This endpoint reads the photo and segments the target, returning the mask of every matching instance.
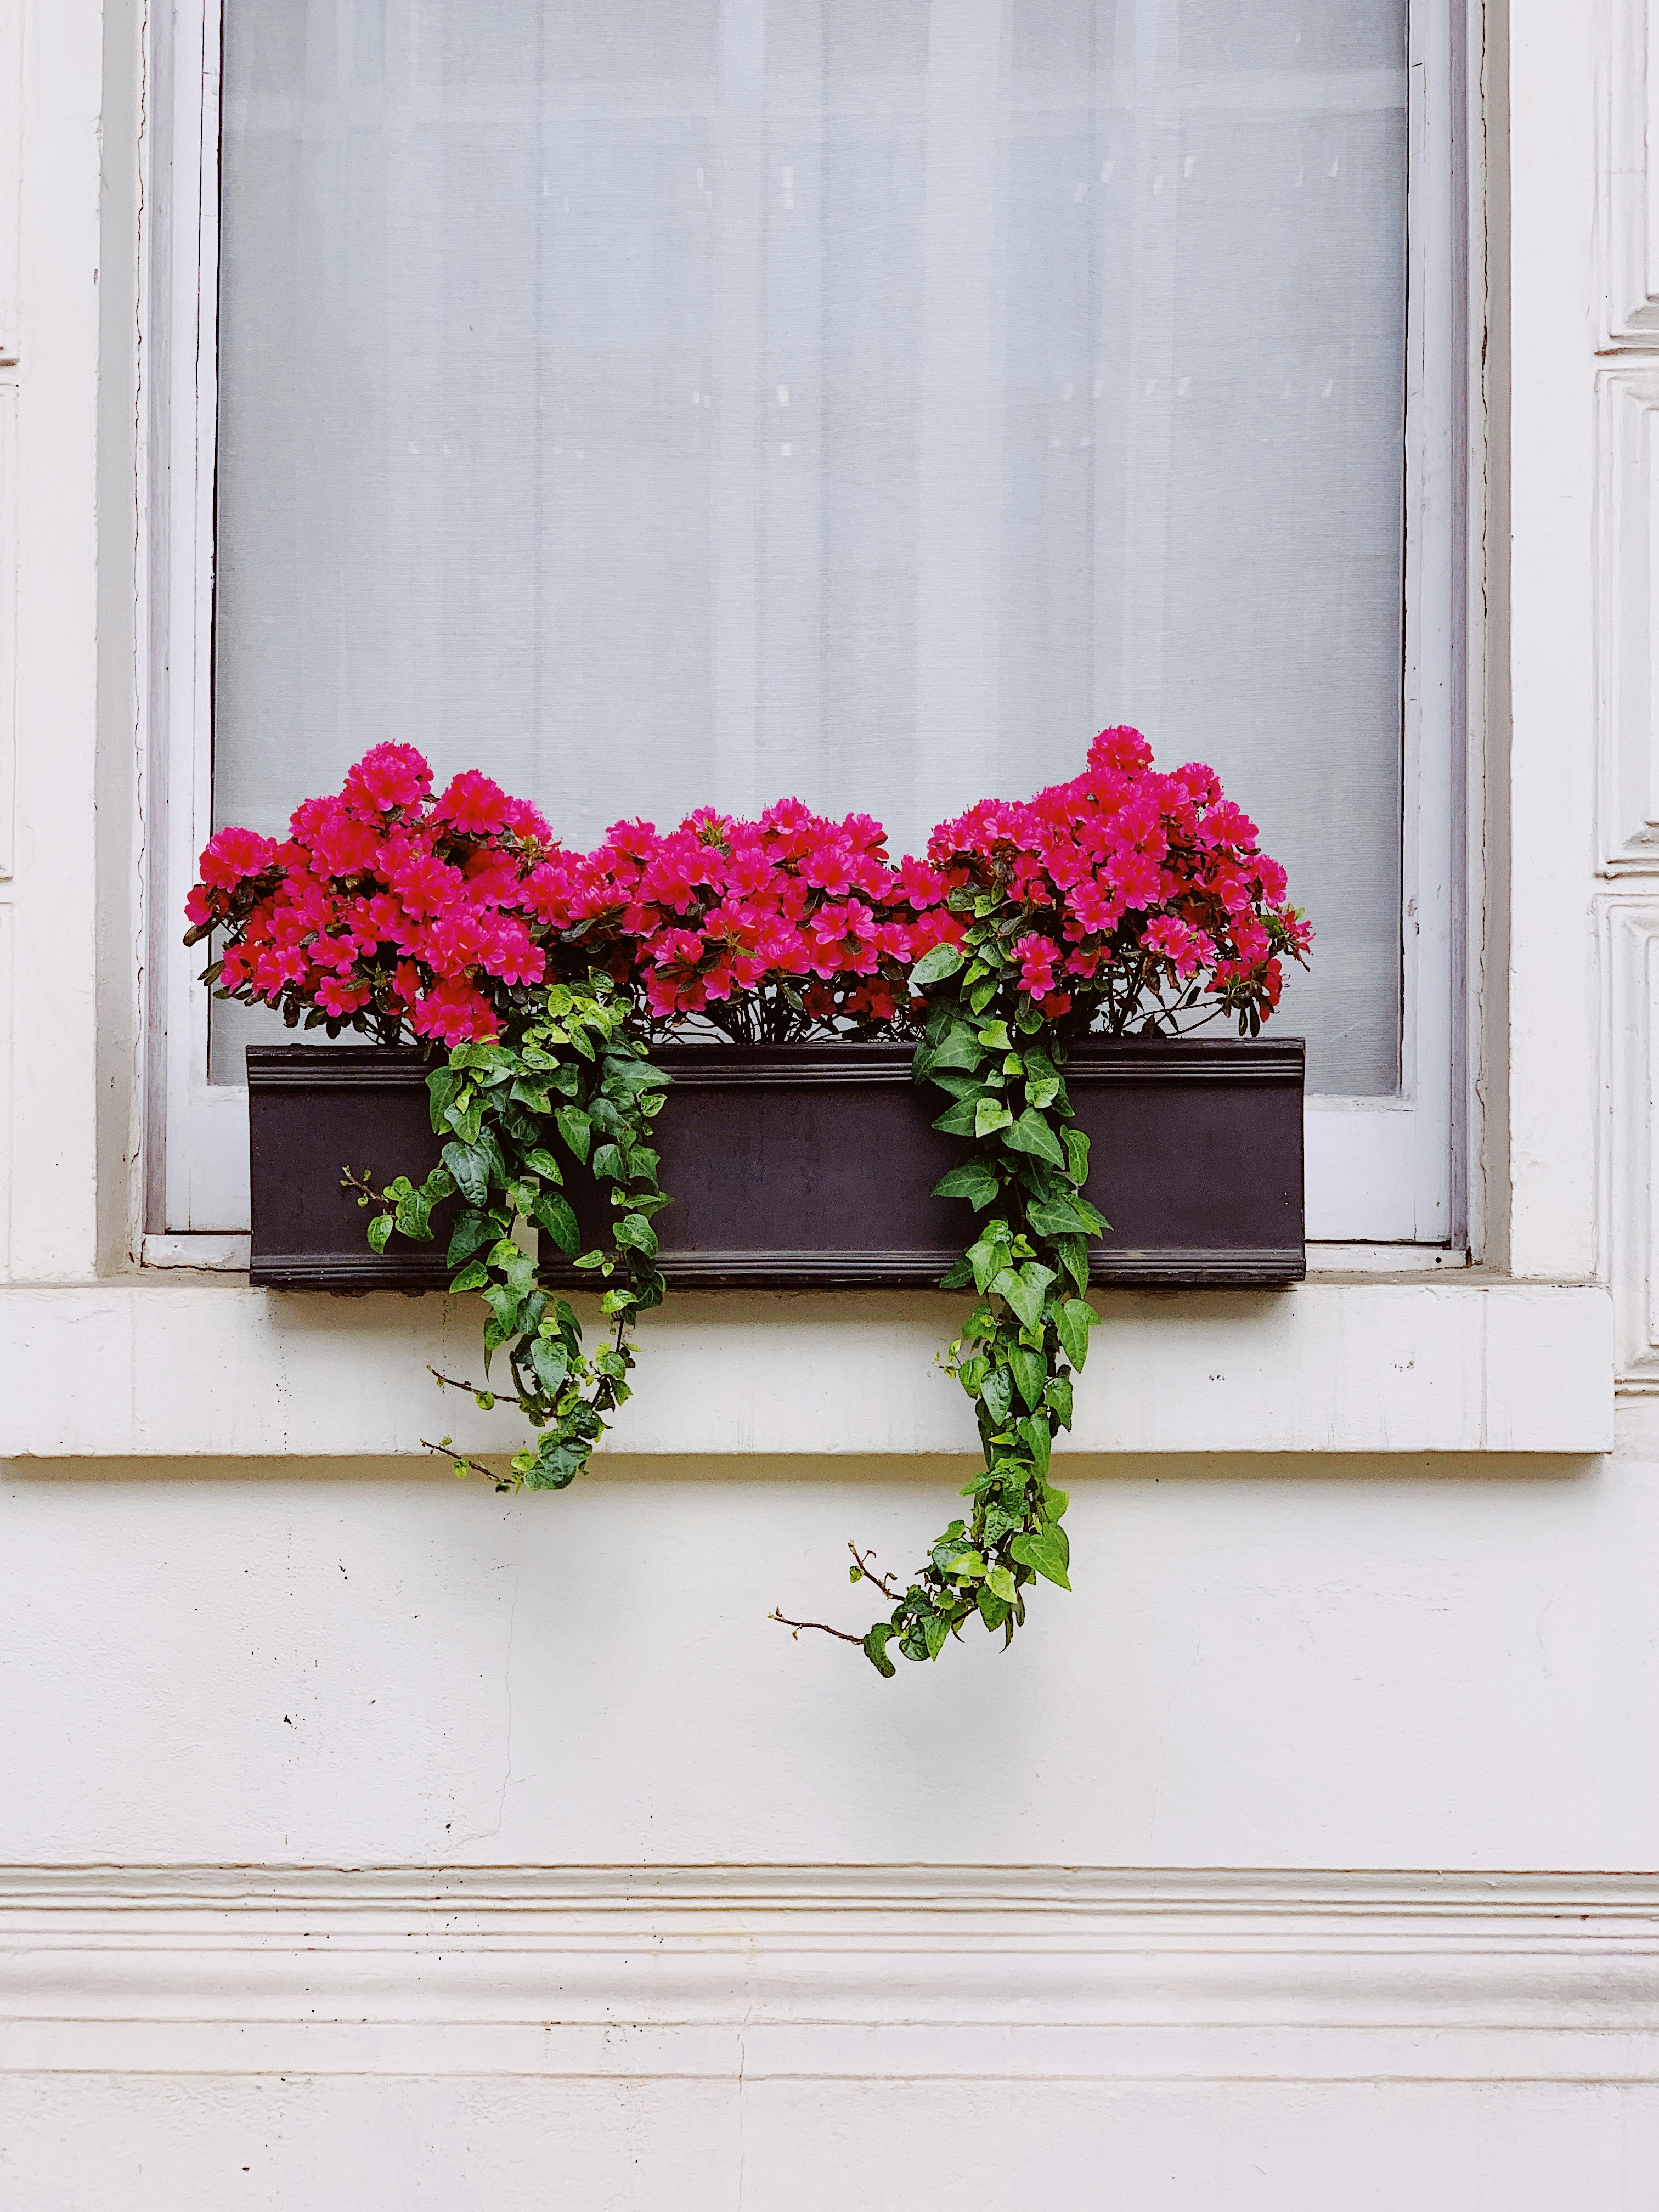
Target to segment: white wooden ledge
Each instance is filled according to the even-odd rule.
[[[1602,1453],[1613,1444],[1613,1362],[1611,1302],[1604,1288],[1495,1280],[1469,1273],[1434,1279],[1314,1281],[1287,1292],[1105,1293],[1069,1449],[1094,1453]],[[426,1368],[477,1376],[481,1310],[472,1298],[257,1291],[242,1284],[174,1275],[90,1285],[0,1288],[0,1457],[378,1457],[421,1455],[422,1439],[450,1433],[471,1452],[511,1451],[523,1438],[515,1416],[437,1389]],[[638,1391],[616,1430],[615,1449],[643,1455],[971,1454],[977,1449],[968,1402],[939,1364],[964,1304],[941,1294],[705,1293],[679,1295],[642,1328]]]

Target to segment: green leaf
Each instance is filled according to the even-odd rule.
[[[538,1146],[525,1153],[523,1164],[526,1170],[556,1184],[562,1183],[562,1172],[553,1155],[544,1147]]]
[[[465,1145],[453,1139],[441,1147],[441,1158],[461,1193],[474,1206],[482,1207],[488,1204],[489,1193],[489,1163],[480,1147]]]
[[[1011,1607],[1016,1595],[1016,1587],[1012,1575],[1006,1565],[999,1565],[991,1569],[986,1577],[985,1589],[992,1595]]]
[[[981,1389],[980,1397],[989,1418],[993,1433],[1002,1429],[1008,1419],[1012,1401],[1012,1382],[1008,1368],[999,1366],[988,1374]]]
[[[1061,1192],[1032,1202],[1027,1208],[1027,1218],[1031,1226],[1046,1237],[1063,1237],[1074,1234],[1095,1232],[1100,1218],[1092,1207],[1086,1207],[1085,1202]]]
[[[528,1349],[530,1362],[543,1389],[550,1399],[556,1398],[565,1382],[569,1369],[569,1354],[566,1346],[559,1341],[538,1336],[531,1340]]]
[[[1072,1425],[1073,1408],[1073,1386],[1069,1377],[1056,1376],[1048,1379],[1043,1391],[1044,1401],[1054,1411],[1060,1426],[1069,1430]]]
[[[580,1232],[575,1214],[567,1200],[558,1192],[542,1193],[532,1210],[532,1218],[546,1231],[561,1251],[568,1255],[577,1252],[580,1243]]]
[[[387,1212],[378,1216],[368,1224],[368,1241],[372,1249],[380,1255],[384,1252],[394,1225],[392,1216]]]
[[[909,980],[913,988],[922,989],[957,972],[963,964],[963,956],[958,945],[950,942],[941,942],[923,957],[911,969]]]
[[[1010,1127],[1013,1118],[1007,1106],[1000,1100],[989,1095],[978,1099],[975,1106],[973,1133],[977,1139]]]
[[[933,1127],[948,1134],[970,1138],[975,1134],[976,1110],[985,1094],[976,1089],[959,1098],[933,1121]]]
[[[1042,1312],[1047,1285],[1054,1279],[1053,1272],[1030,1261],[1020,1271],[1005,1266],[993,1279],[988,1286],[992,1293],[1003,1297],[1026,1328],[1035,1327]]]
[[[1067,1571],[1069,1562],[1069,1543],[1062,1527],[1051,1523],[1035,1534],[1024,1534],[1012,1539],[1009,1547],[1011,1555],[1063,1589],[1071,1589]]]
[[[1004,1138],[1004,1144],[1011,1149],[1048,1160],[1054,1165],[1063,1166],[1066,1161],[1059,1141],[1041,1114],[1028,1106]]]
[[[447,1110],[461,1085],[463,1079],[461,1073],[454,1068],[447,1066],[433,1073],[427,1079],[429,1096],[429,1116],[431,1127],[434,1133],[441,1135],[448,1127]]]
[[[1089,1168],[1090,1140],[1084,1132],[1068,1127],[1061,1134],[1067,1155],[1067,1168],[1073,1181],[1081,1187],[1086,1183]]]
[[[615,1243],[621,1248],[638,1250],[648,1256],[655,1256],[659,1248],[656,1234],[646,1218],[637,1212],[629,1212],[617,1224],[614,1232]]]
[[[490,1214],[475,1210],[465,1210],[461,1212],[453,1223],[447,1256],[447,1265],[453,1268],[460,1265],[487,1243],[492,1243],[499,1235],[500,1224]]]
[[[927,1616],[924,1625],[924,1635],[927,1657],[931,1660],[936,1658],[949,1636],[950,1622],[945,1615],[933,1612]]]
[[[591,1122],[587,1115],[575,1106],[563,1106],[556,1109],[555,1118],[564,1142],[578,1161],[585,1164],[588,1162],[592,1139]]]
[[[1080,1297],[1063,1301],[1055,1310],[1054,1321],[1066,1357],[1073,1369],[1080,1372],[1085,1364],[1089,1345],[1089,1330],[1100,1319],[1092,1308]]]
[[[953,1024],[934,1050],[930,1065],[930,1072],[935,1068],[959,1068],[971,1071],[978,1068],[988,1056],[975,1029],[969,1023],[958,1021]]]
[[[452,1294],[483,1289],[490,1280],[489,1270],[483,1262],[475,1260],[467,1263],[452,1279],[448,1289]]]
[[[1079,1292],[1087,1291],[1090,1267],[1088,1243],[1085,1237],[1079,1234],[1057,1238],[1054,1247],[1057,1255]]]
[[[1052,1435],[1047,1418],[1043,1414],[1033,1413],[1019,1423],[1019,1433],[1028,1449],[1039,1475],[1046,1479],[1050,1462]]]
[[[1028,1407],[1035,1409],[1042,1401],[1048,1378],[1047,1362],[1040,1352],[1024,1346],[1015,1346],[1009,1352],[1009,1363],[1016,1386]]]
[[[594,1152],[591,1164],[592,1172],[596,1178],[614,1182],[624,1182],[627,1178],[627,1170],[620,1146],[614,1142],[606,1142]]]
[[[894,1632],[888,1623],[878,1623],[870,1629],[863,1640],[862,1647],[866,1656],[880,1674],[890,1679],[896,1674],[896,1667],[887,1656],[887,1644]]]
[[[1012,1609],[1008,1603],[994,1596],[988,1589],[981,1588],[977,1601],[979,1613],[988,1630],[994,1631],[1002,1626]]]
[[[994,1200],[1000,1188],[1000,1181],[994,1170],[984,1160],[974,1159],[963,1163],[950,1170],[934,1187],[933,1194],[940,1197],[956,1197],[968,1199],[977,1211]]]

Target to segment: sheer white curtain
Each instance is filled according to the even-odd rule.
[[[1405,0],[226,0],[215,811],[270,830],[374,741],[415,742],[443,773],[477,763],[540,802],[568,840],[591,843],[618,815],[750,807],[782,793],[879,815],[902,850],[947,811],[1072,773],[1102,723],[1136,721],[1166,761],[1208,758],[1261,824],[1319,931],[1315,975],[1292,988],[1284,1026],[1306,1031],[1316,1088],[1350,1096],[1391,1093],[1398,1079],[1405,243]],[[235,1025],[222,1028],[216,1070],[234,1080]]]

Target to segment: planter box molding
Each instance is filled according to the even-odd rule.
[[[909,1046],[830,1043],[789,1047],[669,1045],[654,1056],[674,1080],[657,1128],[663,1187],[676,1202],[657,1218],[665,1274],[675,1289],[936,1287],[967,1240],[967,1208],[930,1194],[963,1147],[930,1126],[947,1100],[914,1080]],[[1288,1039],[1094,1040],[1075,1049],[1065,1071],[1079,1125],[1092,1139],[1091,1194],[1113,1226],[1091,1255],[1094,1282],[1158,1287],[1284,1285],[1305,1275],[1303,1176],[1304,1043]],[[426,1055],[403,1048],[296,1047],[249,1048],[253,1284],[263,1288],[427,1289],[447,1285],[442,1237],[428,1246],[394,1237],[381,1257],[368,1249],[365,1212],[339,1183],[343,1168],[420,1178],[436,1160],[440,1144],[427,1120]],[[603,1239],[608,1211],[591,1180],[573,1170],[567,1185],[588,1243]],[[575,1288],[592,1282],[547,1252],[549,1279]]]

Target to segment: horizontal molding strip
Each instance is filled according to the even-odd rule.
[[[1613,1312],[1605,1288],[1503,1281],[1470,1270],[1429,1278],[1310,1282],[1291,1292],[1099,1290],[1102,1315],[1063,1454],[1603,1452],[1613,1443]],[[477,1366],[477,1310],[470,1299],[267,1292],[228,1280],[155,1274],[128,1282],[0,1287],[0,1457],[419,1458],[437,1420],[467,1454],[511,1453],[522,1443],[522,1425],[508,1408],[483,1412],[459,1392],[440,1401],[424,1370],[471,1376]],[[962,1298],[933,1291],[705,1291],[670,1302],[641,1327],[641,1383],[618,1420],[612,1449],[641,1457],[804,1455],[811,1458],[978,1454],[970,1407],[939,1362],[965,1310]]]
[[[1650,1875],[1129,1870],[954,1867],[608,1869],[17,1868],[0,1875],[0,2070],[215,2073],[521,2074],[668,2078],[1497,2080],[1659,2081],[1659,1881]]]

